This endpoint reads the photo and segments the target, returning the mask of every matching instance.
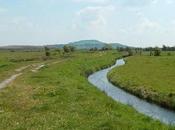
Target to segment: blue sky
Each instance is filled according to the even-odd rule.
[[[40,45],[45,44],[66,43],[72,41],[76,41],[86,39],[97,39],[106,42],[118,42],[133,46],[160,46],[163,44],[174,46],[175,44],[175,0],[0,0],[0,45],[12,45],[16,44],[21,45]]]

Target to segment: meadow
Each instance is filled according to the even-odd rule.
[[[175,110],[175,52],[162,52],[162,56],[149,56],[149,54],[148,53],[141,56],[135,55],[137,56],[132,56],[125,59],[126,61],[126,65],[113,69],[108,75],[108,77],[112,83],[140,97],[149,101],[154,102],[164,107],[166,107]]]
[[[12,75],[12,74],[16,73],[15,69],[20,69],[20,68],[28,65],[32,65],[41,63],[45,63],[50,62],[61,59],[62,57],[58,55],[55,55],[59,53],[53,52],[52,51],[52,56],[51,56],[48,61],[46,55],[45,57],[45,52],[41,50],[42,51],[21,51],[23,50],[17,51],[5,51],[1,50],[0,53],[0,80],[1,82],[5,79]]]
[[[116,129],[123,130],[173,130],[175,127],[168,126],[136,112],[131,106],[126,106],[114,101],[105,94],[89,83],[87,79],[88,75],[96,71],[116,63],[114,61],[122,55],[116,51],[110,51],[100,52],[75,52],[66,56],[55,55],[45,61],[39,58],[43,56],[43,52],[22,52],[5,52],[1,52],[1,64],[8,64],[1,69],[3,76],[0,77],[8,76],[7,72],[9,67],[10,74],[18,66],[36,63],[45,62],[46,66],[34,74],[30,69],[26,70],[24,74],[11,83],[7,88],[0,90],[0,129],[5,130],[23,130],[27,129],[34,130],[49,130],[47,129],[56,130],[118,130]],[[24,61],[15,63],[7,58],[13,56],[17,59],[25,59],[24,56],[30,56],[36,60]]]

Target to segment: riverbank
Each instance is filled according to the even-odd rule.
[[[121,87],[123,89],[137,96],[160,105],[163,107],[169,108],[170,109],[175,110],[175,87],[174,89],[175,83],[175,68],[174,70],[175,63],[174,61],[175,57],[174,55],[170,56],[165,56],[165,55],[160,57],[140,56],[135,56],[127,58],[127,64],[124,66],[117,68],[113,69],[108,75],[109,80],[114,84]]]

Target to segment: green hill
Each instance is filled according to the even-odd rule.
[[[122,48],[120,47],[125,48],[128,46],[117,43],[113,43],[107,44],[107,43],[96,40],[80,40],[82,41],[72,42],[66,45],[68,45],[73,46],[77,48],[78,49],[85,49],[96,48],[100,49],[106,46],[107,45],[111,45],[111,47],[115,49],[116,48]],[[60,46],[61,48],[61,45],[57,45]]]

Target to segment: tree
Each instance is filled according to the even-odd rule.
[[[93,52],[95,51],[98,51],[98,48],[96,46],[95,48],[91,48],[88,50]]]
[[[46,45],[44,48],[45,52],[45,56],[49,57],[50,55],[49,49],[50,50]]]
[[[75,51],[75,47],[73,46],[69,46],[71,52],[74,52]]]
[[[61,54],[61,50],[62,49],[58,48],[54,51],[57,52],[60,56]]]
[[[150,56],[153,56],[153,53],[151,49],[150,54]]]
[[[141,48],[139,52],[140,56],[142,55],[142,50]]]
[[[131,56],[133,56],[133,52],[132,49],[129,49],[128,51],[128,55]]]
[[[121,47],[117,47],[116,49],[120,52],[125,51],[125,48]]]
[[[171,53],[169,52],[166,54],[169,56],[171,56]]]
[[[90,48],[89,51],[94,51],[94,48]]]
[[[70,46],[65,45],[63,48],[63,49],[65,53],[69,53],[71,51],[69,47]]]
[[[108,50],[112,50],[112,46],[108,44],[106,45],[102,48],[103,51]]]
[[[160,56],[161,54],[161,52],[160,48],[156,47],[154,50],[154,56]]]
[[[98,51],[98,48],[96,47],[95,46],[94,51]]]
[[[165,45],[163,45],[162,49],[163,51],[167,51],[167,48],[169,48]]]
[[[133,52],[131,48],[127,47],[126,50],[128,52],[128,56],[133,56]]]

